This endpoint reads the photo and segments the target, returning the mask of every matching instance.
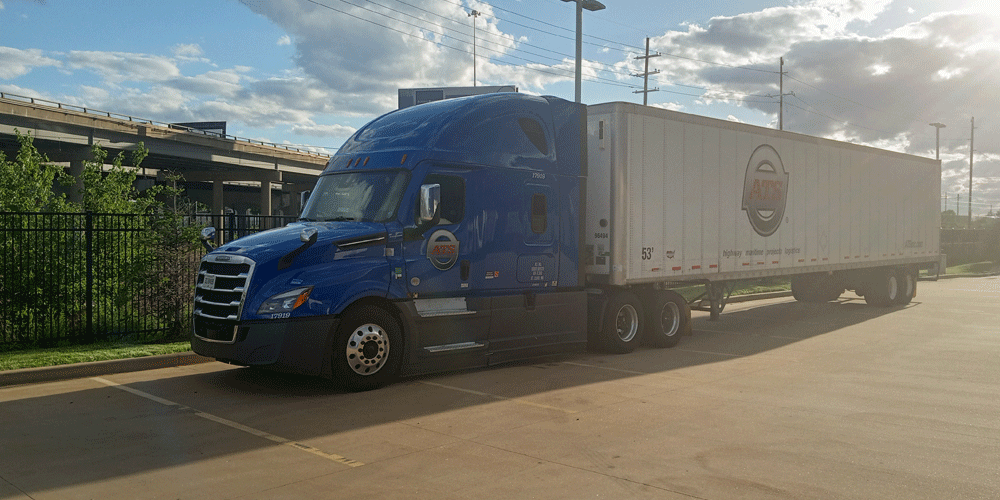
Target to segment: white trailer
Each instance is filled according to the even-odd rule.
[[[852,289],[875,305],[907,304],[915,293],[918,270],[935,266],[939,261],[939,223],[940,161],[799,134],[627,103],[617,102],[588,106],[588,164],[586,201],[585,268],[589,283],[616,288],[658,288],[675,282],[700,282],[706,284],[714,319],[724,305],[724,285],[730,281],[773,276],[791,276],[793,293],[800,301],[829,301]]]

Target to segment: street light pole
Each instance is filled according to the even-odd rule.
[[[946,125],[938,122],[934,122],[936,123],[931,123],[928,125],[936,127],[936,159],[940,161],[940,146],[939,148],[940,140],[940,128],[946,128]]]
[[[565,2],[576,2],[576,45],[575,78],[575,103],[581,103],[581,92],[582,70],[581,66],[582,56],[582,11],[585,9],[591,11],[603,10],[606,6],[596,0],[562,0]]]
[[[468,15],[469,17],[473,17],[473,56],[474,54],[473,63],[474,74],[473,83],[473,87],[477,86],[476,67],[477,67],[476,44],[476,18],[482,14],[476,10],[472,10]]]

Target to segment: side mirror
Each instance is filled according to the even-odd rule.
[[[210,226],[202,229],[200,233],[200,238],[201,242],[208,252],[210,252],[214,250],[210,242],[215,240],[216,234],[216,229]]]
[[[307,190],[299,193],[300,200],[299,209],[299,214],[301,215],[311,194],[311,190]]]
[[[425,184],[420,186],[420,196],[419,219],[420,223],[433,225],[440,216],[439,212],[440,198],[440,184]]]

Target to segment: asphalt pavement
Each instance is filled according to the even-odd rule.
[[[848,293],[836,302],[809,305],[784,297],[729,304],[719,321],[709,321],[707,312],[694,312],[694,333],[674,349],[642,349],[626,355],[579,353],[496,367],[413,378],[376,391],[344,394],[322,380],[276,374],[209,362],[0,388],[0,499],[280,499],[369,497],[448,500],[473,498],[842,499],[996,499],[1000,493],[1000,277],[921,281],[915,301],[904,307],[874,308]]]

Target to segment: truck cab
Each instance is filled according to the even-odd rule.
[[[355,391],[382,386],[398,376],[475,367],[587,346],[587,298],[581,273],[581,216],[584,212],[586,107],[556,98],[509,94],[495,94],[435,102],[391,112],[360,128],[335,155],[319,178],[298,222],[221,245],[202,259],[196,290],[192,347],[195,352],[227,362],[332,378]]]

